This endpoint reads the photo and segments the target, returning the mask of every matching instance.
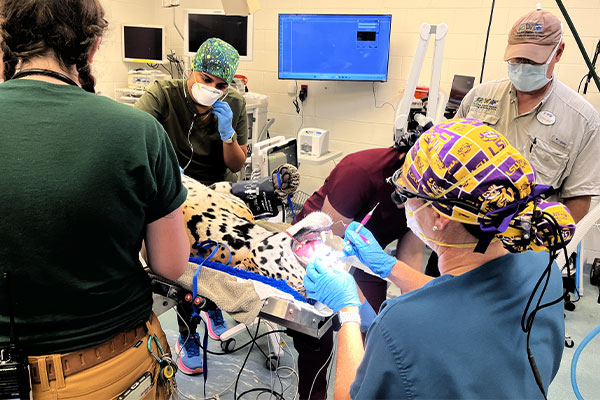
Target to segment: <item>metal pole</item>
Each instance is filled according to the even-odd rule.
[[[577,44],[588,68],[590,74],[591,74],[598,89],[600,92],[600,80],[587,54],[579,36],[562,2],[562,0],[556,0],[557,4],[561,11],[570,29],[573,34]]]

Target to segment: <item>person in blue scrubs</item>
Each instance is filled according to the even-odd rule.
[[[410,229],[438,254],[441,277],[433,279],[386,254],[368,230],[352,222],[344,235],[349,244],[343,250],[348,255],[355,255],[375,273],[385,276],[402,289],[403,295],[385,302],[367,334],[365,348],[361,339],[356,286],[351,276],[344,271],[332,268],[326,259],[315,258],[308,266],[305,283],[308,295],[338,312],[341,325],[338,335],[337,367],[335,381],[335,398],[374,399],[543,398],[559,367],[563,349],[564,329],[561,273],[552,257],[572,238],[576,225],[564,205],[542,200],[549,187],[535,184],[535,169],[500,133],[476,120],[448,120],[424,133],[407,155],[403,167],[388,180],[395,188],[393,198],[399,207],[404,207]],[[529,352],[536,362],[530,363]]]

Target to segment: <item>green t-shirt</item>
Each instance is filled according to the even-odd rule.
[[[3,272],[10,271],[13,310],[16,316],[16,330],[27,355],[38,355],[71,351],[101,343],[146,321],[150,315],[152,302],[149,279],[143,270],[138,257],[146,225],[178,209],[188,194],[182,185],[176,158],[169,140],[162,127],[147,114],[107,98],[88,93],[78,87],[21,79],[0,84],[0,220],[0,345],[8,340],[8,297]]]
[[[194,116],[197,112],[184,80],[162,80],[154,83],[135,104],[135,107],[151,114],[161,123],[167,132],[177,155],[180,166],[184,167],[189,163],[192,152],[188,139],[188,133]],[[218,129],[216,116],[211,114],[209,119],[203,123],[199,117],[195,119],[193,128],[189,136],[189,140],[192,144],[194,153],[191,161],[184,173],[206,185],[225,180],[226,168],[223,155],[223,145]],[[240,145],[246,145],[248,138],[248,130],[246,104],[244,97],[234,90],[229,90],[227,95],[223,101],[230,105],[233,115],[233,120],[232,124],[235,131],[233,138]]]

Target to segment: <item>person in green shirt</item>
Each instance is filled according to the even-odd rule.
[[[229,43],[217,38],[209,38],[201,45],[192,60],[192,66],[188,80],[164,80],[156,81],[133,106],[151,114],[162,124],[168,134],[177,155],[179,163],[185,174],[207,185],[226,180],[232,180],[230,171],[239,172],[246,161],[248,129],[245,98],[236,91],[229,89],[239,63],[239,54]],[[180,336],[177,343],[178,363],[181,372],[191,375],[203,372],[202,355],[200,348],[200,337],[196,330],[199,321],[192,317],[191,305],[185,304],[177,307]],[[217,340],[227,327],[220,310],[200,313],[206,323],[210,337]]]
[[[235,173],[241,170],[245,162],[247,154],[248,126],[247,122],[246,101],[237,91],[229,89],[239,63],[239,54],[232,46],[220,39],[212,38],[205,41],[199,48],[191,62],[192,66],[188,79],[160,80],[151,85],[134,106],[153,115],[165,128],[176,152],[180,166],[184,169],[184,173],[206,185],[225,180],[229,170]]]
[[[157,274],[175,281],[185,271],[189,254],[189,242],[184,227],[182,205],[187,195],[172,146],[162,126],[148,114],[95,94],[91,65],[108,23],[98,0],[0,0],[0,52],[2,59],[0,94],[0,284],[0,349],[9,343],[10,313],[14,316],[14,327],[21,348],[29,363],[33,399],[115,399],[140,378],[150,376],[149,398],[168,399],[171,386],[159,377],[162,366],[148,350],[147,344],[151,339],[155,352],[159,342],[166,357],[170,350],[160,323],[152,311],[152,294],[149,276],[138,258],[143,241],[146,245],[148,265]]]

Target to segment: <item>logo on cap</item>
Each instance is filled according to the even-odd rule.
[[[544,36],[542,32],[545,25],[538,23],[530,22],[526,22],[519,25],[516,32],[516,36],[521,38],[524,37],[542,37]]]

